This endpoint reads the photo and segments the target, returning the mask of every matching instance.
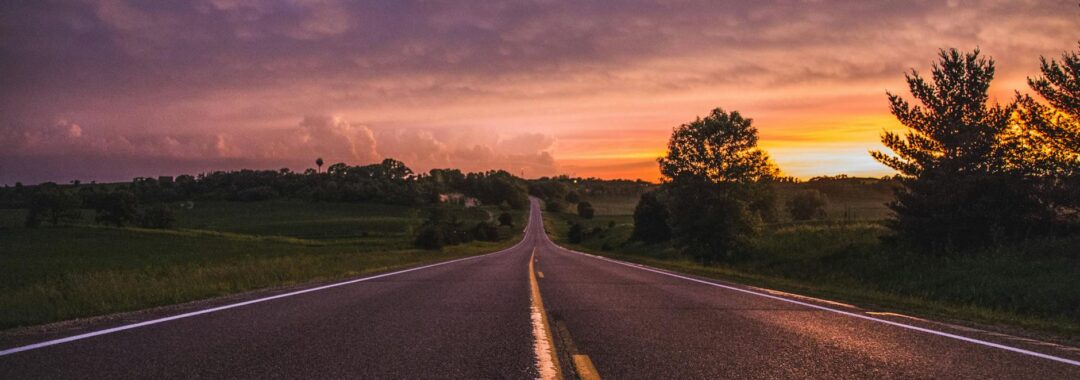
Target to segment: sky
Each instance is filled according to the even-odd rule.
[[[561,175],[658,180],[657,158],[663,154],[672,129],[718,107],[754,118],[763,146],[785,174],[805,178],[821,175],[883,176],[893,172],[872,160],[867,151],[881,149],[880,132],[900,127],[889,114],[886,90],[909,97],[903,75],[912,69],[926,74],[940,48],[979,49],[997,62],[997,76],[991,91],[995,101],[1010,102],[1015,91],[1029,92],[1024,78],[1038,74],[1039,56],[1056,57],[1075,48],[1080,37],[1080,6],[1076,0],[894,1],[481,1],[207,0],[179,1],[70,0],[14,1],[0,3],[0,184],[127,180],[136,177],[254,168],[305,170],[320,156],[328,163],[368,164],[391,156],[419,171],[450,166],[468,171],[502,169],[527,177]]]

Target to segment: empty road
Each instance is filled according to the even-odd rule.
[[[884,315],[822,301],[670,273],[573,252],[554,245],[544,233],[538,205],[534,199],[529,224],[521,243],[501,252],[275,295],[180,315],[81,331],[65,340],[21,341],[0,346],[0,379],[47,378],[532,378],[544,376],[623,378],[987,378],[1080,379],[1080,350],[894,315]]]

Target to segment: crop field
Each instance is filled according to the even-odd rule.
[[[424,212],[417,208],[361,203],[325,203],[290,201],[258,202],[200,202],[192,210],[176,210],[177,228],[162,230],[108,227],[92,224],[93,212],[84,209],[81,223],[57,227],[23,228],[24,210],[0,209],[0,266],[5,274],[0,277],[0,329],[168,305],[252,290],[342,278],[494,251],[515,243],[519,229],[504,227],[499,230],[507,239],[497,243],[475,242],[433,251],[412,248],[413,231],[423,222]],[[490,209],[455,209],[456,217],[469,224],[489,219]],[[519,224],[525,220],[522,212],[512,212]]]

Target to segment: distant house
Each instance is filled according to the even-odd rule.
[[[461,205],[467,208],[476,207],[480,205],[480,203],[478,199],[472,197],[468,197],[461,193],[450,193],[446,194],[439,194],[439,201],[442,203],[448,203]]]

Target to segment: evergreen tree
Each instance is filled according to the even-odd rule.
[[[892,226],[905,241],[940,252],[982,245],[1029,236],[1043,226],[1047,218],[1037,200],[1026,192],[1029,185],[1023,178],[1008,170],[1009,146],[1000,143],[1009,126],[1014,106],[988,105],[988,89],[994,74],[994,61],[980,57],[978,49],[966,55],[952,49],[940,51],[940,60],[932,66],[932,83],[913,71],[906,76],[910,92],[919,104],[913,105],[896,94],[888,93],[892,114],[909,130],[904,136],[886,131],[881,140],[896,156],[875,151],[870,154],[880,162],[900,172],[904,186],[897,194],[897,200],[889,205],[897,216]]]

